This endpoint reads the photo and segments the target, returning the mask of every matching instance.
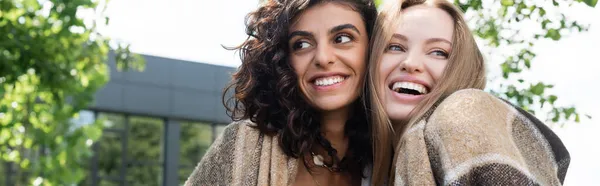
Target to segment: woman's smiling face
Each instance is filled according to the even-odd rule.
[[[289,40],[290,62],[298,78],[299,86],[306,100],[316,109],[322,111],[333,111],[347,107],[359,97],[364,80],[366,68],[366,60],[369,41],[365,23],[360,14],[345,4],[329,2],[314,6],[301,13],[295,20],[289,31]]]
[[[394,31],[392,38],[389,42],[379,64],[378,74],[378,78],[380,78],[379,93],[386,112],[392,122],[400,122],[410,120],[409,115],[413,110],[435,86],[437,81],[440,79],[448,63],[448,59],[452,49],[452,41],[454,26],[452,17],[442,9],[422,4],[414,6],[404,9],[401,16],[402,21],[398,28]]]

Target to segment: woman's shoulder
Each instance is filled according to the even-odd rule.
[[[249,141],[256,140],[260,134],[258,130],[253,127],[254,123],[248,120],[241,120],[232,122],[225,127],[222,132],[215,140],[209,149],[207,154],[214,153],[219,156],[223,155],[227,156],[231,155],[234,151],[240,151],[240,146],[244,148],[244,145],[239,143]]]
[[[544,124],[532,115],[525,111],[486,92],[479,90],[468,89],[455,92],[440,103],[426,122],[424,132],[428,147],[437,151],[438,160],[448,162],[443,164],[451,166],[437,166],[438,170],[451,171],[461,167],[466,168],[464,173],[471,173],[479,167],[486,166],[507,172],[513,172],[522,177],[512,177],[506,180],[496,180],[500,183],[511,183],[510,181],[519,180],[523,183],[537,183],[541,185],[560,185],[564,179],[570,159],[568,152],[558,137]],[[438,179],[443,179],[445,183],[456,181],[470,174],[452,174],[455,176],[445,175],[438,175]],[[487,178],[478,180],[482,183],[491,183]],[[500,175],[495,173],[489,175]]]
[[[510,105],[499,98],[481,90],[475,89],[463,89],[465,90],[460,90],[450,95],[438,104],[429,118],[429,121],[438,121],[433,123],[449,125],[454,124],[459,124],[470,121],[473,122],[484,120],[489,120],[498,119],[502,120],[509,115],[516,113],[516,110]]]
[[[196,167],[196,168],[186,182],[186,186],[207,185],[230,185],[230,182],[233,178],[234,171],[240,163],[240,159],[245,159],[251,151],[247,148],[254,148],[252,141],[257,141],[259,133],[258,130],[252,127],[253,123],[247,120],[243,120],[233,122],[227,125],[221,134],[213,143]]]
[[[237,121],[234,121],[228,124],[223,131],[234,131],[242,129],[243,130],[248,130],[252,128],[254,127],[252,126],[256,126],[256,124],[249,120],[241,120]]]
[[[436,111],[441,110],[443,111],[448,110],[465,110],[474,111],[486,108],[506,109],[510,106],[503,101],[499,98],[493,95],[482,90],[476,89],[464,89],[455,92],[446,98],[440,103],[436,109]]]
[[[219,137],[217,137],[217,140],[222,141],[235,140],[236,138],[250,136],[257,136],[260,132],[259,130],[255,128],[256,124],[249,120],[242,120],[238,121],[234,121],[227,125],[223,130],[223,131]]]
[[[467,89],[455,92],[439,103],[424,125],[424,137],[430,141],[436,146],[456,147],[456,153],[468,153],[483,154],[492,152],[505,151],[504,148],[509,146],[515,142],[512,139],[512,129],[515,125],[514,121],[519,114],[511,105],[490,94],[480,90]]]

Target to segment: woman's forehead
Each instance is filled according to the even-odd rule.
[[[297,15],[293,21],[289,31],[300,30],[312,30],[317,31],[321,29],[329,29],[332,27],[343,24],[351,24],[355,26],[364,28],[364,22],[360,14],[354,10],[350,6],[339,3],[333,3],[329,2],[316,5],[309,8]]]

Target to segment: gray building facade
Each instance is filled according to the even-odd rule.
[[[146,68],[143,72],[134,71],[118,72],[112,55],[108,63],[110,67],[110,80],[105,87],[96,94],[94,105],[91,109],[123,112],[174,118],[181,118],[193,120],[228,123],[230,120],[225,113],[221,100],[222,91],[229,81],[235,68],[178,60],[154,56],[144,55],[146,62]]]
[[[122,186],[145,185],[170,186],[182,185],[208,147],[231,120],[226,114],[222,101],[222,91],[231,78],[234,68],[145,55],[146,66],[144,71],[118,71],[111,54],[108,63],[110,67],[110,81],[96,94],[94,105],[79,115],[92,119],[101,118],[106,120],[103,137],[93,146],[95,153],[90,162],[89,168],[90,172],[85,184],[95,186],[115,185]]]

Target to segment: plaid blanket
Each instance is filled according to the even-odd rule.
[[[394,185],[559,185],[563,183],[570,160],[569,154],[562,142],[549,128],[531,114],[502,100],[480,90],[467,89],[456,92],[437,105],[431,114],[409,129],[397,147],[394,160],[395,168],[392,174]]]

